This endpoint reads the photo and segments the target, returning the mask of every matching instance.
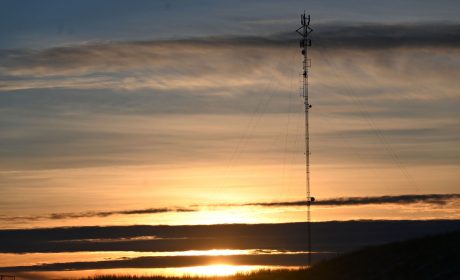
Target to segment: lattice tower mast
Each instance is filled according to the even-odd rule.
[[[301,16],[301,26],[295,31],[301,36],[300,43],[301,52],[303,56],[302,91],[302,96],[304,101],[305,119],[305,160],[306,182],[307,225],[308,259],[308,265],[311,266],[311,256],[312,250],[311,241],[311,210],[310,208],[315,199],[311,196],[310,183],[310,156],[309,133],[309,111],[313,106],[309,103],[308,88],[308,83],[309,69],[311,66],[311,61],[308,57],[308,50],[311,45],[310,35],[313,30],[310,26],[310,15],[308,15],[304,12]]]

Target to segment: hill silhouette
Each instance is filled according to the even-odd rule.
[[[365,279],[389,279],[393,280],[406,279],[460,279],[460,230],[455,232],[383,245],[364,249],[354,252],[342,255],[319,264],[306,271],[305,275],[310,279],[332,280]]]

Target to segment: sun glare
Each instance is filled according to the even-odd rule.
[[[237,273],[245,273],[260,269],[262,268],[258,266],[238,266],[226,264],[212,264],[214,265],[198,266],[182,268],[177,268],[177,272],[183,273],[183,275],[209,276],[226,276],[233,275]]]
[[[233,208],[235,209],[212,209],[212,211],[199,211],[191,215],[196,214],[195,221],[201,221],[202,224],[213,224],[236,223],[254,223],[258,221],[249,213],[248,213],[246,209],[239,209]]]

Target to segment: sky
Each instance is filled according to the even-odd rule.
[[[80,225],[149,224],[187,224],[292,222],[305,220],[305,205],[293,203],[305,197],[303,141],[303,103],[299,96],[301,57],[295,32],[299,25],[299,15],[305,8],[312,16],[312,65],[310,78],[312,193],[321,204],[313,207],[313,220],[392,219],[458,219],[459,194],[460,180],[460,112],[460,29],[458,1],[130,1],[2,1],[0,16],[0,228],[12,228]],[[326,203],[342,197],[347,203]]]

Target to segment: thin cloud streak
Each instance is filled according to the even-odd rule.
[[[314,206],[343,206],[366,205],[395,204],[406,205],[408,204],[421,203],[435,205],[444,205],[452,201],[460,199],[460,194],[427,194],[425,195],[409,195],[387,196],[363,197],[347,197],[318,200],[311,204]],[[253,203],[239,204],[239,206],[256,206],[273,207],[296,206],[307,206],[307,201],[283,201],[281,202],[265,202]]]
[[[320,200],[315,201],[312,206],[345,206],[368,205],[395,204],[402,205],[421,203],[440,206],[454,201],[460,199],[460,194],[432,194],[416,195],[408,194],[410,195],[386,196],[364,197],[345,197]],[[201,205],[197,204],[189,207],[177,208],[151,208],[131,210],[109,211],[92,211],[72,213],[53,213],[48,215],[38,216],[0,216],[0,221],[14,221],[23,220],[27,221],[46,220],[75,219],[80,218],[107,217],[114,215],[131,215],[154,214],[167,213],[174,212],[178,213],[183,212],[195,212],[200,211],[199,207],[210,205]],[[290,207],[307,206],[306,201],[259,202],[238,204],[217,204],[211,206],[220,207],[260,206],[265,207]]]
[[[190,208],[147,208],[145,209],[126,210],[116,211],[92,211],[72,213],[53,213],[48,215],[36,216],[0,216],[0,221],[12,221],[25,220],[29,221],[44,220],[55,220],[66,219],[85,218],[102,217],[106,217],[116,215],[129,215],[150,214],[154,214],[176,212],[193,212],[198,210]]]

